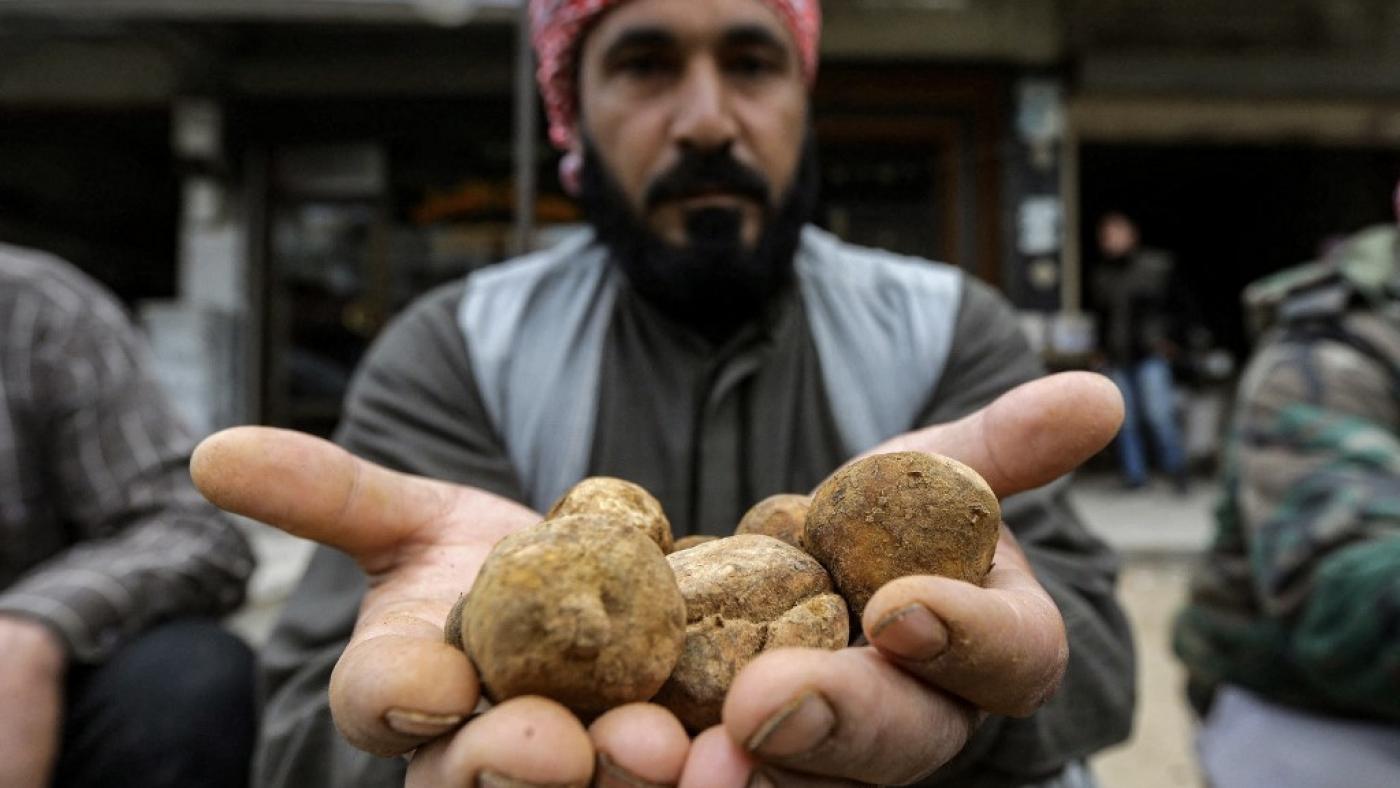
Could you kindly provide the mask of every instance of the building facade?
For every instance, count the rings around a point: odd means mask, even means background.
[[[257,420],[325,433],[334,424],[349,372],[375,331],[416,292],[549,238],[579,218],[556,184],[553,154],[543,140],[512,0],[189,0],[0,0],[0,240],[48,248],[77,261],[142,309],[177,389],[202,427]],[[952,262],[1000,287],[1025,312],[1027,328],[1050,356],[1070,362],[1092,346],[1080,294],[1094,257],[1088,227],[1099,212],[1116,208],[1139,216],[1146,239],[1177,251],[1224,345],[1238,344],[1236,293],[1245,280],[1309,256],[1319,240],[1386,215],[1375,191],[1393,184],[1400,162],[1400,6],[1385,0],[1181,0],[829,0],[814,121],[824,166],[820,222],[855,241]]]

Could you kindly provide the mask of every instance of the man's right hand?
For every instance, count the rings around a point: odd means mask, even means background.
[[[409,769],[408,785],[492,783],[587,784],[597,763],[601,770],[663,784],[677,782],[690,746],[685,731],[673,715],[655,706],[640,703],[612,710],[587,729],[562,705],[532,697],[509,700],[468,721],[480,698],[480,681],[469,659],[444,641],[443,625],[459,594],[469,590],[491,547],[505,535],[540,521],[541,515],[513,502],[475,489],[398,473],[359,459],[327,441],[285,430],[245,427],[218,433],[201,444],[192,459],[192,475],[203,495],[221,507],[343,551],[357,561],[370,583],[352,637],[331,675],[330,706],[338,728],[357,747],[385,757],[416,751]]]
[[[19,616],[0,615],[0,698],[4,699],[4,712],[0,714],[0,785],[21,788],[41,788],[48,785],[59,753],[62,710],[62,686],[66,660],[65,651],[57,636],[42,624]]]

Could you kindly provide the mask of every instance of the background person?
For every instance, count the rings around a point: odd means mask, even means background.
[[[64,261],[36,252],[0,244],[0,699],[0,786],[23,788],[46,786],[245,786],[254,728],[252,653],[240,640],[220,629],[216,618],[240,605],[253,563],[249,548],[232,523],[200,497],[189,480],[187,466],[194,439],[176,418],[155,377],[140,338],[113,297]]]
[[[1150,435],[1159,468],[1172,479],[1179,491],[1188,485],[1187,463],[1176,408],[1172,362],[1181,353],[1178,342],[1186,309],[1177,284],[1174,259],[1164,251],[1142,246],[1137,225],[1123,213],[1111,212],[1102,217],[1097,228],[1101,256],[1091,281],[1091,298],[1099,318],[1101,345],[1108,373],[1121,390],[1125,401],[1125,420],[1118,437],[1118,452],[1124,484],[1130,488],[1142,487],[1149,481],[1146,436]]]
[[[1189,604],[1177,621],[1173,646],[1189,670],[1191,700],[1204,717],[1198,741],[1202,765],[1211,784],[1225,788],[1343,785],[1363,787],[1392,785],[1400,771],[1400,234],[1393,225],[1368,229],[1333,247],[1325,260],[1279,273],[1248,287],[1244,301],[1255,328],[1268,328],[1242,379],[1228,450],[1215,542],[1194,582]]]

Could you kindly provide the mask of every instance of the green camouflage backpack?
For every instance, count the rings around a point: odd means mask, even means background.
[[[1315,644],[1301,643],[1287,621],[1261,611],[1251,589],[1269,586],[1275,579],[1257,573],[1288,568],[1253,564],[1250,538],[1309,539],[1308,533],[1268,528],[1251,538],[1240,514],[1241,483],[1236,451],[1246,437],[1238,420],[1225,449],[1222,495],[1216,508],[1215,541],[1193,583],[1192,599],[1177,621],[1173,646],[1191,672],[1190,693],[1199,710],[1204,708],[1215,685],[1223,680],[1249,687],[1277,699],[1306,706],[1333,707],[1394,713],[1394,699],[1367,698],[1384,679],[1356,670],[1353,678],[1321,689],[1286,654]],[[1275,341],[1307,347],[1317,340],[1341,342],[1387,370],[1395,397],[1400,401],[1400,354],[1394,341],[1372,341],[1400,333],[1400,233],[1394,225],[1364,230],[1335,249],[1326,259],[1275,273],[1249,286],[1243,296],[1251,329],[1258,335],[1269,329],[1271,347]],[[1355,497],[1330,494],[1316,500],[1340,507],[1335,513],[1290,510],[1287,503],[1276,516],[1279,521],[1326,523],[1330,516],[1350,518],[1349,504],[1376,507],[1376,494],[1400,508],[1400,499],[1389,491],[1360,490]],[[1325,433],[1328,449],[1353,458],[1367,451],[1370,438],[1365,429],[1341,421]],[[1288,412],[1281,423],[1263,429],[1279,431],[1272,440],[1291,441],[1310,431],[1288,421]],[[1367,336],[1354,329],[1361,312],[1396,328]],[[1358,619],[1358,628],[1381,626],[1380,622]],[[1365,632],[1356,642],[1380,643]],[[1304,480],[1304,487],[1324,482],[1321,478]]]

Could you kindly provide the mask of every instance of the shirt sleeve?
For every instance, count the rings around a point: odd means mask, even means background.
[[[1275,343],[1261,352],[1246,374],[1240,396],[1235,464],[1239,487],[1239,519],[1254,594],[1263,615],[1288,633],[1278,658],[1293,663],[1330,705],[1400,717],[1400,567],[1400,409],[1395,388],[1400,381],[1384,362],[1343,341],[1308,339]]]
[[[42,458],[57,518],[72,530],[75,545],[36,565],[0,596],[0,611],[41,619],[62,637],[73,659],[87,663],[99,662],[134,635],[163,620],[182,615],[220,615],[240,605],[254,562],[248,545],[236,526],[199,495],[188,476],[188,464],[194,442],[156,379],[142,338],[113,299],[94,287],[55,283],[66,301],[40,307],[47,322],[30,359],[37,414],[48,449]]]
[[[1009,498],[1002,501],[1003,519],[1016,535],[1039,580],[1058,605],[1067,627],[1071,658],[1060,691],[1030,718],[989,718],[959,756],[933,777],[929,784],[1014,785],[1055,774],[1067,764],[1127,738],[1135,699],[1134,654],[1129,625],[1114,595],[1119,562],[1109,548],[1086,529],[1068,496],[1068,478]],[[940,383],[921,420],[922,427],[953,420],[987,404],[1008,389],[1045,374],[1042,365],[1029,346],[1009,305],[986,285],[969,278],[957,322],[952,354]]]
[[[432,292],[387,328],[369,352],[353,380],[336,441],[352,453],[395,470],[466,484],[522,502],[514,472],[476,391],[464,338],[454,319],[463,288],[459,284]],[[265,707],[254,766],[254,783],[269,788],[312,788],[340,786],[402,786],[404,774],[403,759],[376,757],[355,749],[334,729],[327,692],[331,671],[348,642],[366,586],[364,576],[351,560],[334,550],[319,548],[299,585],[293,593],[262,655]]]

